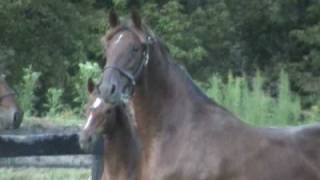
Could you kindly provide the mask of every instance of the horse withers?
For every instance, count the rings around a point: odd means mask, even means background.
[[[8,85],[6,81],[4,76],[2,75],[0,78],[0,129],[15,129],[19,128],[21,123],[23,119],[23,112],[19,105],[18,104],[16,98],[16,94]]]
[[[86,108],[86,113],[87,121],[83,129],[80,134],[80,144],[83,149],[88,151],[92,151],[91,148],[95,146],[96,141],[102,137],[104,139],[103,166],[103,170],[102,179],[107,180],[137,180],[139,176],[140,161],[140,146],[139,139],[136,132],[136,128],[134,126],[134,121],[131,114],[130,107],[124,104],[114,105],[104,102],[99,96],[99,94],[92,80],[88,80],[88,85],[89,99]]]

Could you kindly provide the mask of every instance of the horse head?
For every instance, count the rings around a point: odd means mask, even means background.
[[[149,49],[153,40],[148,34],[145,27],[142,26],[141,19],[137,12],[133,10],[131,17],[132,25],[124,25],[119,23],[117,14],[113,11],[111,11],[109,17],[109,22],[111,28],[103,40],[104,46],[105,56],[107,60],[104,68],[103,79],[99,89],[103,98],[107,102],[116,103],[125,102],[132,96],[136,83],[140,78],[144,68],[148,65],[149,59]]]
[[[99,96],[99,92],[94,83],[91,79],[88,80],[87,89],[89,94],[87,103],[85,107],[85,112],[87,121],[80,134],[80,144],[83,149],[88,151],[96,143],[98,139],[106,135],[115,128],[116,123],[116,119],[117,107],[111,104],[104,102]]]

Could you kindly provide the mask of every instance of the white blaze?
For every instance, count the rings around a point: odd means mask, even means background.
[[[92,121],[92,114],[91,112],[88,118],[85,126],[84,125],[84,130],[86,130],[90,125]]]
[[[123,36],[123,34],[120,34],[115,42],[116,44],[120,42],[120,41]]]
[[[102,101],[102,99],[100,98],[96,98],[95,102],[94,102],[92,107],[95,109],[99,107],[101,105]]]
[[[86,123],[84,127],[84,131],[85,130],[89,127],[92,122],[93,116],[92,112],[90,112],[89,116]],[[101,104],[102,103],[102,99],[100,98],[96,98],[96,99],[93,104],[92,107],[94,109],[98,108]]]

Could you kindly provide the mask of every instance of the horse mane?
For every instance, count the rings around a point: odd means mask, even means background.
[[[112,39],[113,36],[121,31],[126,30],[128,30],[134,26],[132,21],[130,20],[127,21],[121,24],[116,27],[109,29],[101,39],[102,44],[105,46],[110,39]],[[155,37],[153,32],[147,25],[143,24],[141,24],[141,31],[146,34],[152,37]]]
[[[169,64],[171,64],[173,70],[177,72],[181,77],[181,78],[185,78],[187,82],[190,86],[191,90],[199,95],[207,102],[213,104],[217,106],[219,106],[216,102],[209,98],[197,85],[193,82],[192,77],[184,65],[178,62],[171,57],[170,51],[168,47],[162,39],[158,37],[155,36],[153,37],[158,44],[160,48],[161,53],[163,53],[164,57],[166,57],[167,60]]]
[[[128,29],[128,27],[124,25],[120,25],[116,27],[111,29],[108,31],[107,32],[104,36],[102,36],[101,40],[100,40],[103,46],[106,46],[108,41],[116,34],[119,32],[125,30],[123,29]]]

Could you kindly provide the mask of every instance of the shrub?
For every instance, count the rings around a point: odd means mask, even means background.
[[[36,95],[35,97],[34,90],[36,89],[38,80],[41,74],[40,72],[33,72],[32,67],[30,66],[27,68],[23,69],[23,75],[22,82],[19,86],[19,95],[18,99],[22,108],[24,111],[26,116],[30,116],[32,114],[33,110],[34,101],[36,100]]]
[[[223,83],[222,79],[217,75],[213,75],[210,81],[210,85],[205,92],[218,103],[225,107],[245,121],[258,126],[267,125],[286,125],[298,123],[299,117],[301,113],[300,98],[290,91],[288,75],[282,70],[280,74],[280,79],[278,83],[278,90],[279,88],[278,96],[274,98],[264,90],[263,86],[266,82],[258,70],[251,83],[250,84],[247,78],[239,77],[235,77],[230,72],[226,83]]]
[[[279,88],[278,96],[276,100],[273,111],[273,120],[276,122],[281,122],[281,124],[287,124],[298,123],[299,116],[301,115],[301,111],[300,98],[293,93],[290,89],[288,74],[281,70],[280,74],[280,78],[278,84],[278,90]]]
[[[96,63],[88,62],[84,62],[86,63],[80,63],[79,65],[79,69],[80,67],[79,73],[75,81],[76,97],[74,100],[76,102],[80,104],[80,107],[84,107],[83,106],[87,99],[87,82],[89,78],[93,78],[93,80],[97,82],[99,79],[101,72],[99,65]]]
[[[62,109],[62,107],[61,98],[63,94],[63,90],[61,89],[53,88],[49,88],[47,94],[47,101],[48,101],[46,105],[49,109],[47,115],[48,116],[52,117],[57,115]]]

